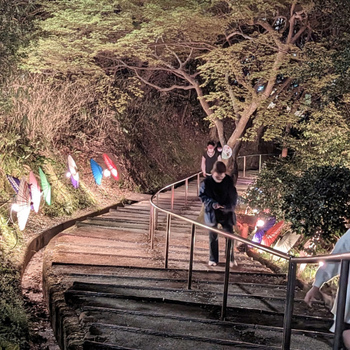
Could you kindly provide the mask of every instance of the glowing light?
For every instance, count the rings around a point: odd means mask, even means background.
[[[321,262],[320,260],[319,265],[321,268],[324,264],[324,262],[322,261]]]
[[[110,177],[111,173],[108,169],[106,169],[103,171],[103,175],[106,177]]]
[[[113,175],[113,176],[117,176],[118,174],[117,170],[113,168],[111,171]]]
[[[15,204],[12,204],[11,209],[16,212],[20,211],[19,210],[19,205],[17,203],[13,203]]]
[[[257,227],[261,227],[264,226],[265,223],[264,220],[259,219],[256,224]]]
[[[66,173],[66,177],[69,178],[71,177],[71,173],[69,171]]]
[[[259,210],[257,209],[253,209],[252,211],[254,214],[259,212]]]

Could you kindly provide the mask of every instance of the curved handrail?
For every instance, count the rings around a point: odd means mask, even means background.
[[[168,268],[169,234],[170,232],[171,218],[175,217],[186,222],[191,223],[192,227],[191,234],[191,241],[189,265],[188,285],[188,289],[191,289],[193,264],[194,242],[195,231],[196,227],[204,228],[212,231],[226,238],[228,243],[228,248],[226,252],[226,262],[224,284],[223,302],[221,312],[221,318],[225,319],[227,302],[230,265],[229,260],[231,240],[236,240],[254,247],[276,256],[287,260],[289,264],[285,312],[283,327],[283,339],[282,350],[289,350],[291,343],[291,335],[293,307],[296,282],[296,276],[297,264],[306,263],[317,263],[321,261],[337,262],[341,263],[340,277],[337,308],[336,315],[335,333],[334,337],[333,350],[337,350],[340,348],[343,329],[344,312],[349,274],[350,252],[348,253],[325,255],[321,255],[310,257],[296,257],[249,240],[232,233],[228,233],[222,230],[211,227],[176,213],[172,211],[174,204],[174,192],[175,186],[185,182],[185,200],[187,204],[188,182],[197,177],[197,191],[199,195],[200,177],[202,171],[166,186],[153,195],[150,200],[151,207],[150,224],[150,235],[152,250],[153,246],[154,235],[157,224],[157,210],[166,213],[167,217],[166,233],[165,268]],[[159,194],[170,189],[172,190],[171,203],[171,210],[162,208],[153,201],[158,201]]]

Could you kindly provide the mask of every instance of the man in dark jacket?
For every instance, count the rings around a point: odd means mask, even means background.
[[[230,233],[233,233],[233,225],[236,223],[234,210],[237,200],[237,192],[232,179],[229,175],[226,174],[226,167],[224,163],[217,160],[212,171],[212,175],[205,178],[201,185],[199,196],[205,207],[204,217],[206,225],[213,227],[218,227],[216,226],[221,223],[222,229]],[[216,266],[219,261],[219,251],[218,236],[215,232],[209,231],[209,266]],[[230,265],[233,266],[233,254],[231,253],[231,260]]]

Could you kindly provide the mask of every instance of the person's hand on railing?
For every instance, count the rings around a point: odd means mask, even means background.
[[[307,293],[304,299],[305,303],[309,306],[312,307],[312,303],[314,300],[315,302],[317,298],[320,299],[321,295],[320,290],[319,292],[319,287],[313,286]]]

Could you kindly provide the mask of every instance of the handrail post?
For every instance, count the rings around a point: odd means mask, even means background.
[[[151,245],[151,249],[154,249],[154,241],[155,233],[157,226],[157,210],[156,208],[152,208],[155,210],[153,210],[152,225],[152,230]]]
[[[191,232],[191,236],[190,253],[189,265],[188,282],[188,289],[191,289],[192,282],[193,264],[194,249],[195,239],[195,224],[192,224]]]
[[[154,220],[154,230],[156,230],[158,225],[158,211],[155,207]],[[157,196],[156,201],[156,205],[159,206],[159,200],[160,192]]]
[[[189,185],[188,184],[188,178],[186,178],[185,183],[185,205],[187,205],[188,190]]]
[[[165,261],[164,268],[166,269],[168,268],[168,264],[169,248],[170,234],[171,216],[170,214],[167,214],[167,219],[166,234],[165,251]]]
[[[246,176],[246,156],[243,156],[243,178],[247,177]]]
[[[344,321],[345,307],[348,283],[349,269],[349,260],[341,260],[341,266],[339,284],[338,290],[337,305],[336,311],[335,328],[333,350],[337,350],[341,348],[342,344],[342,335],[344,327]]]
[[[262,164],[262,156],[260,153],[259,158],[259,174],[261,172]]]
[[[154,212],[154,208],[152,204],[150,206],[150,213],[149,230],[149,237],[151,241],[151,245],[152,247],[153,233],[153,226]]]
[[[198,173],[197,176],[197,196],[199,196],[200,186],[200,173]]]
[[[175,191],[174,184],[171,188],[171,209],[172,211],[174,207],[174,203]]]
[[[290,350],[291,340],[292,314],[293,315],[294,300],[296,280],[296,270],[297,264],[289,260],[288,278],[287,291],[285,308],[285,312],[283,326],[283,341],[282,350]]]
[[[226,262],[225,267],[224,286],[223,301],[222,305],[221,314],[221,320],[225,320],[226,314],[227,305],[228,291],[229,282],[230,266],[231,246],[232,244],[231,239],[226,238]]]

